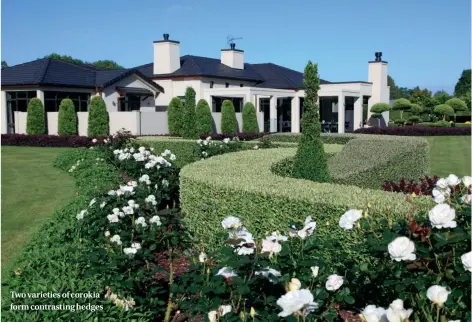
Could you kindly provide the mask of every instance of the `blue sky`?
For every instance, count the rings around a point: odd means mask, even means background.
[[[332,81],[367,80],[367,61],[373,60],[375,51],[382,51],[384,60],[389,62],[389,73],[398,85],[411,87],[416,85],[434,90],[444,89],[451,93],[463,69],[471,67],[470,0],[398,0],[392,1],[372,0],[290,1],[272,0],[232,1],[202,0],[198,1],[182,0],[171,1],[149,0],[116,0],[112,1],[96,0],[67,1],[63,0],[2,0],[1,59],[12,65],[30,61],[53,52],[70,55],[88,61],[111,59],[128,68],[151,62],[153,58],[152,41],[162,39],[162,33],[169,33],[171,39],[181,41],[181,55],[189,54],[219,58],[221,49],[226,47],[226,36],[231,35],[244,38],[235,42],[238,48],[245,50],[245,61],[253,63],[271,62],[302,71],[308,59],[318,63],[321,78]]]

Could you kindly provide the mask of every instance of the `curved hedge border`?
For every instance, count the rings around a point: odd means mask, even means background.
[[[341,134],[335,133],[321,133],[321,136],[325,144],[345,144],[351,140],[357,138],[362,137],[366,135],[359,134],[345,133]],[[293,142],[298,143],[301,138],[301,133],[277,133],[264,136],[264,140],[265,139],[272,142]]]
[[[216,235],[222,231],[220,222],[225,216],[236,215],[241,218],[247,228],[259,239],[268,232],[276,230],[285,231],[292,220],[302,221],[309,215],[319,222],[317,233],[323,235],[329,235],[340,231],[338,224],[339,217],[349,208],[366,209],[368,202],[372,205],[371,214],[375,216],[381,215],[387,218],[406,216],[412,209],[412,204],[406,202],[403,194],[392,193],[335,184],[321,183],[278,176],[271,172],[271,165],[295,155],[296,150],[287,148],[246,151],[221,155],[207,160],[196,162],[183,168],[180,173],[181,183],[181,206],[184,214],[183,222],[197,244],[214,250],[221,240]],[[426,210],[433,203],[430,198],[414,198],[414,204]],[[349,239],[348,234],[340,234],[340,242],[347,244],[356,242]]]
[[[388,127],[382,128],[376,127],[364,128],[356,130],[355,133],[366,134],[380,134],[385,135],[408,136],[450,136],[471,135],[471,127],[435,127],[423,126],[419,125],[419,126],[392,127]]]

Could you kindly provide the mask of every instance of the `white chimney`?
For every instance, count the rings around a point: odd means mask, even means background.
[[[232,43],[230,45],[230,49],[222,49],[221,52],[221,63],[235,69],[244,69],[244,52],[243,50],[235,49],[235,45],[236,44]]]
[[[180,68],[180,42],[171,40],[169,40],[169,34],[163,34],[164,40],[156,41],[153,42],[154,48],[153,74],[165,74],[172,73]]]
[[[371,114],[370,109],[374,104],[379,103],[389,103],[390,89],[387,82],[387,67],[388,63],[381,60],[382,52],[375,52],[375,61],[369,61],[368,68],[368,82],[372,82],[372,93],[370,98],[368,102],[368,117],[370,118]]]

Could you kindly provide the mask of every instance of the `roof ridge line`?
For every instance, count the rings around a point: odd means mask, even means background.
[[[290,79],[286,77],[283,73],[279,73],[275,68],[272,67],[275,66],[280,66],[273,63],[268,63],[269,67],[270,68],[279,75],[280,75],[296,88],[297,86],[297,84],[296,84]]]
[[[47,64],[42,75],[39,77],[38,82],[38,83],[42,83],[46,75],[48,69],[50,65],[51,59],[52,58],[48,58],[47,60]]]
[[[194,58],[195,57],[193,57],[190,55],[187,56],[191,59],[191,60],[194,65],[195,65],[197,69],[199,74],[203,74],[203,72],[199,65],[196,62]]]

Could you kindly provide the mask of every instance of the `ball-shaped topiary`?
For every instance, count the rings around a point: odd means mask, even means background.
[[[238,130],[238,123],[236,118],[235,109],[233,104],[232,101],[228,100],[224,100],[222,104],[221,121],[221,132],[225,134],[237,134]]]
[[[213,119],[211,113],[210,108],[206,100],[202,99],[200,99],[197,104],[196,109],[196,127],[198,135],[204,135],[211,134],[213,131]]]
[[[411,110],[409,110],[412,115],[419,115],[422,111],[423,113],[423,108],[418,104],[412,103],[410,109]]]
[[[183,123],[182,134],[184,138],[192,139],[198,137],[196,128],[195,111],[195,99],[196,91],[191,87],[187,87],[185,94],[185,100],[183,106],[184,106],[183,111]]]
[[[409,117],[408,120],[409,122],[413,124],[417,124],[420,123],[421,119],[420,117],[416,115],[413,115]]]
[[[459,111],[463,111],[468,109],[466,103],[462,100],[458,98],[450,98],[452,99],[447,100],[445,104],[450,105],[448,106],[452,107],[455,112]]]
[[[27,110],[27,116],[26,133],[30,135],[45,134],[46,130],[46,126],[45,113],[44,108],[42,102],[39,98],[32,98],[29,102]]]
[[[243,123],[242,128],[242,132],[249,133],[254,133],[259,132],[259,128],[257,120],[257,116],[256,111],[254,106],[251,102],[247,102],[244,106],[243,108],[242,115],[242,121]]]
[[[174,97],[169,104],[168,109],[168,125],[169,133],[172,135],[182,135],[183,129],[183,105],[179,97]]]
[[[58,134],[62,136],[73,135],[77,135],[77,117],[74,104],[71,99],[66,98],[62,100],[59,107],[58,118]]]
[[[434,112],[442,115],[443,117],[443,121],[447,120],[446,119],[446,116],[450,116],[454,114],[454,110],[450,105],[446,104],[439,104],[441,105],[437,105],[434,109]]]
[[[105,136],[109,135],[109,115],[104,100],[99,96],[94,96],[91,100],[89,107],[88,116],[88,135],[93,137],[98,136]]]
[[[382,113],[391,109],[389,104],[383,103],[376,103],[371,107],[370,112],[373,113],[371,116],[373,118],[379,119],[379,126],[380,124],[380,118],[382,117]],[[402,119],[401,117],[400,119]]]

